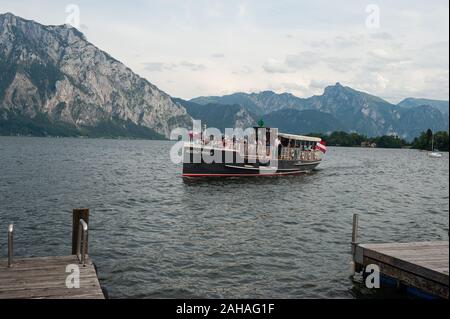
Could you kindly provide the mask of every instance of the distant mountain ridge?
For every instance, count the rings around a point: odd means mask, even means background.
[[[449,116],[449,101],[435,100],[420,98],[407,98],[400,102],[398,105],[405,108],[413,108],[419,106],[427,105],[439,110],[440,111],[445,115]]]
[[[220,96],[200,97],[189,100],[198,104],[237,104],[243,106],[256,115],[262,115],[285,108],[294,108],[301,109],[303,105],[303,99],[297,97],[289,93],[277,94],[271,91],[265,91],[258,93],[235,93],[230,95]]]
[[[87,41],[83,34],[74,28],[67,26],[45,26],[8,13],[0,15],[0,134],[63,135],[121,136],[155,138],[168,137],[172,127],[192,125],[190,117],[182,106],[173,102],[170,96],[134,73],[127,67]]]
[[[194,103],[196,102],[182,100],[174,97],[173,101],[185,107],[189,115],[194,119],[203,121],[201,122],[209,127],[214,127],[219,129],[223,132],[227,128],[243,128],[243,129],[254,126],[257,117],[245,108],[237,104],[226,105],[210,103],[205,105]]]
[[[335,85],[326,87],[323,94],[306,98],[300,98],[288,93],[279,94],[268,91],[257,93],[238,93],[224,96],[202,97],[192,99],[191,101],[200,104],[204,103],[227,104],[231,103],[238,104],[246,108],[257,117],[265,119],[266,124],[277,126],[281,130],[291,133],[327,133],[337,129],[366,135],[370,137],[384,135],[397,135],[410,141],[423,131],[429,128],[436,130],[448,130],[448,101],[447,105],[447,115],[445,111],[445,101],[409,99],[398,105],[392,104],[376,96],[336,83]],[[297,119],[298,125],[293,125],[293,118]],[[315,111],[320,113],[305,112],[309,111]],[[426,101],[426,105],[421,104]]]
[[[330,114],[315,110],[301,110],[286,108],[264,115],[262,118],[264,122],[267,126],[279,128],[280,131],[288,133],[299,134],[320,133],[325,132],[344,131],[348,130],[346,126]]]

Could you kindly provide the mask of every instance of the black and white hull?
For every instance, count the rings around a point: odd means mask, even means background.
[[[233,150],[219,149],[198,146],[198,147],[188,146],[184,148],[183,177],[239,177],[292,175],[310,172],[320,164],[321,160],[314,159],[294,160],[281,159],[277,160],[266,160],[262,162],[256,159],[248,158],[241,158],[237,152]],[[220,160],[213,162],[206,161],[202,156],[197,156],[193,154],[215,154]]]

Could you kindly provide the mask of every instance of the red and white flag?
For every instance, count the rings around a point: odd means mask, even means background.
[[[321,142],[318,142],[316,146],[316,150],[318,150],[324,153],[326,153],[327,149],[327,148],[324,141],[319,141]]]

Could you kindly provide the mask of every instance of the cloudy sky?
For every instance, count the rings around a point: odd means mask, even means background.
[[[19,0],[0,0],[0,13],[9,12],[46,24],[64,24],[67,20],[77,25],[90,41],[122,62],[172,96],[190,98],[202,95],[221,95],[239,91],[252,92],[271,90],[278,92],[290,92],[301,97],[321,94],[325,86],[338,82],[382,97],[396,103],[407,96],[449,100],[449,0],[417,0],[377,1],[350,0],[343,2],[334,1],[266,0],[178,0],[93,1]],[[74,8],[79,8],[79,19]]]

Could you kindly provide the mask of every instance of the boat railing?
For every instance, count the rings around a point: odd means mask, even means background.
[[[232,150],[236,151],[240,149],[241,143],[235,143],[225,142],[225,143],[218,141],[204,142],[206,141],[191,141],[186,144],[187,147],[193,146],[196,147],[206,147],[219,149]]]
[[[279,154],[279,159],[282,160],[290,160],[311,161],[316,161],[321,160],[320,152],[315,150],[304,150],[302,151],[296,148],[297,149],[291,149],[285,148],[287,149],[282,149],[280,156]]]
[[[268,151],[261,151],[261,148],[268,149],[261,144],[245,144],[241,141],[237,141],[233,142],[232,140],[218,141],[213,141],[195,140],[187,143],[186,147],[203,147],[238,152],[243,158],[252,158],[271,159],[275,151],[274,147],[270,147]],[[311,149],[305,150],[298,148],[283,147],[278,155],[278,160],[289,160],[312,161],[316,161],[321,160],[321,155],[319,151]]]

